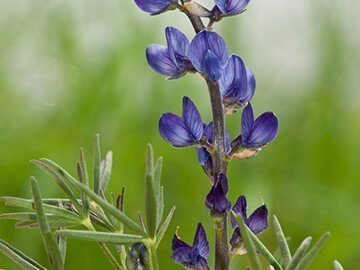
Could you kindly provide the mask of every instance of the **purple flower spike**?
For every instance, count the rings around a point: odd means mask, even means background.
[[[242,107],[246,106],[249,101],[250,101],[254,94],[256,85],[255,80],[253,73],[250,68],[247,68],[244,63],[240,57],[236,55],[232,55],[229,60],[227,65],[219,82],[224,104],[226,109],[228,113],[233,112]]]
[[[244,12],[250,1],[251,0],[215,0],[215,3],[218,8],[222,13],[223,16],[233,16],[241,13]]]
[[[203,74],[210,80],[215,81],[219,80],[222,74],[224,68],[226,67],[228,59],[228,51],[225,42],[217,33],[204,30],[197,34],[190,44],[189,53],[189,57],[193,65],[197,71]]]
[[[258,235],[268,227],[268,211],[265,204],[258,208],[247,218],[247,202],[245,196],[240,196],[237,201],[233,207],[233,211],[238,215],[241,215],[245,223],[254,234]],[[235,230],[230,241],[231,245],[234,247],[239,247],[242,242],[242,238],[241,233],[235,220],[230,216],[231,224]]]
[[[163,75],[168,76],[173,79],[181,77],[189,70],[193,70],[193,66],[188,58],[189,47],[190,45],[188,40],[186,36],[180,31],[175,28],[167,27],[166,32],[167,47],[162,45],[151,45],[147,47],[146,52],[147,59],[150,66],[157,72]]]
[[[230,210],[231,208],[231,202],[227,199],[228,187],[227,178],[224,173],[219,173],[218,177],[216,178],[213,186],[206,198],[205,204],[210,210],[217,214],[221,214]]]
[[[193,246],[191,246],[179,239],[178,235],[174,235],[172,243],[172,258],[176,263],[180,264],[186,268],[190,269],[203,270],[208,270],[209,268],[206,259],[208,258],[210,250],[205,231],[201,224],[199,222],[193,242]]]
[[[274,113],[268,112],[261,114],[254,122],[254,117],[252,108],[250,102],[243,111],[242,115],[241,132],[242,130],[241,139],[241,143],[244,148],[259,148],[274,140],[276,138],[278,130],[278,122],[277,118]]]
[[[198,143],[201,139],[203,135],[203,125],[200,114],[194,104],[189,97],[183,97],[183,112],[182,117],[172,113],[166,113],[162,115],[159,121],[159,131],[164,140],[170,143],[176,147],[183,147],[193,145]]]
[[[152,15],[156,15],[163,12],[168,11],[166,10],[174,9],[176,1],[174,0],[135,0],[135,2],[140,9],[147,13],[148,13]]]

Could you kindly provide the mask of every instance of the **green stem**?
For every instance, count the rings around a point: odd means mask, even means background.
[[[99,242],[98,243],[101,249],[105,255],[112,265],[114,269],[119,270],[124,270],[124,268],[120,266],[116,259],[115,259],[113,255],[106,245],[105,243]],[[83,222],[83,224],[91,231],[96,231],[96,230],[89,219]]]
[[[151,258],[151,268],[152,266],[151,270],[159,270],[159,265],[157,255],[155,243],[152,239],[148,246],[149,252],[150,250]]]
[[[227,215],[225,212],[222,217],[216,216],[218,217],[213,217],[215,233],[215,270],[225,270],[229,269],[230,260],[228,243],[227,232]]]

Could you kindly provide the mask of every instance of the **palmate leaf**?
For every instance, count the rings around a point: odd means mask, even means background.
[[[67,179],[71,185],[72,185],[77,189],[83,192],[97,204],[108,214],[112,215],[113,217],[117,219],[124,224],[124,226],[133,231],[140,234],[145,235],[145,234],[141,227],[132,220],[125,214],[120,211],[115,207],[98,195],[88,187],[78,181],[72,177],[68,177]],[[58,171],[65,171],[59,165],[51,161],[48,161],[53,164],[54,168]],[[40,159],[43,160],[45,159]]]
[[[136,242],[140,242],[144,239],[143,236],[139,235],[121,234],[117,233],[101,232],[91,231],[69,230],[58,230],[56,233],[57,235],[61,235],[68,238],[72,238],[82,240],[100,242],[109,244],[113,244],[120,245],[136,243]]]
[[[37,180],[33,177],[30,178],[31,186],[31,190],[33,197],[34,202],[34,206],[37,216],[40,230],[48,255],[53,270],[63,270],[64,264],[63,265],[64,260],[62,256],[54,236],[47,221],[44,209],[43,204],[38,186]]]
[[[279,246],[279,248],[282,258],[283,266],[285,267],[288,265],[292,258],[291,254],[290,249],[283,231],[279,222],[276,216],[274,214],[273,219],[274,227],[275,231]]]
[[[20,251],[9,244],[3,240],[0,239],[0,252],[1,252],[12,261],[23,269],[26,270],[46,270],[46,268],[41,265],[37,262]]]
[[[115,207],[102,198],[96,194],[90,189],[79,182],[75,181],[73,184],[75,185],[81,190],[88,195],[89,199],[90,198],[102,208],[106,213],[111,215],[118,220],[123,223],[125,227],[141,235],[145,235],[145,234],[142,228],[124,213],[120,211]]]
[[[252,239],[248,232],[247,227],[241,215],[236,215],[235,212],[231,211],[231,213],[233,217],[236,221],[239,227],[247,252],[252,268],[252,269],[257,270],[262,270],[262,267],[254,244]]]

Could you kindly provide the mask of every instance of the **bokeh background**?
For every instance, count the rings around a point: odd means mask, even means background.
[[[144,210],[143,181],[146,143],[151,142],[154,146],[156,154],[164,157],[163,183],[165,187],[166,211],[173,205],[177,206],[175,217],[159,251],[162,269],[181,269],[170,261],[170,240],[178,224],[183,239],[191,241],[197,224],[200,220],[208,231],[209,240],[213,242],[212,225],[204,205],[204,198],[210,187],[208,182],[196,160],[193,148],[175,150],[161,139],[157,131],[157,122],[160,115],[165,111],[181,112],[181,98],[186,94],[196,102],[206,122],[211,119],[207,90],[201,79],[192,75],[176,81],[166,81],[147,66],[144,53],[145,47],[151,43],[164,43],[164,26],[177,26],[191,38],[193,34],[189,23],[183,15],[173,11],[154,18],[142,13],[131,0],[50,0],[0,0],[0,195],[30,197],[28,177],[34,175],[39,179],[43,195],[55,197],[63,195],[49,177],[29,163],[31,158],[48,157],[55,160],[74,173],[79,147],[84,146],[90,162],[93,134],[100,132],[103,152],[110,149],[114,151],[114,169],[110,190],[118,193],[123,185],[127,186],[126,212],[134,218],[137,210]],[[360,63],[360,2],[356,0],[289,1],[285,0],[253,0],[245,14],[239,17],[226,19],[215,28],[226,39],[230,51],[239,54],[254,71],[257,79],[257,91],[252,103],[257,114],[269,110],[275,111],[280,121],[280,131],[277,139],[253,159],[232,162],[229,173],[230,196],[233,201],[241,194],[247,195],[250,211],[260,205],[262,196],[272,214],[276,213],[291,241],[293,250],[306,236],[312,235],[316,240],[326,229],[332,232],[332,237],[311,269],[331,269],[333,259],[339,259],[346,269],[358,269],[358,258],[360,247],[360,165],[360,96],[358,92]],[[67,269],[112,269],[95,243],[69,241]],[[46,265],[46,256],[37,231],[14,229],[14,222],[0,221],[0,236]],[[239,132],[240,114],[227,118],[227,127],[234,138]],[[261,236],[271,249],[276,248],[272,226]],[[232,269],[245,269],[246,256],[235,259]],[[0,254],[0,267],[8,270],[17,268]],[[0,212],[11,210],[1,205]]]

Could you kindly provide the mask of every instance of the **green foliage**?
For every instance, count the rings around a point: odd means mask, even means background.
[[[46,217],[44,208],[39,189],[37,180],[33,176],[30,180],[32,196],[33,196],[34,206],[38,221],[40,230],[46,250],[48,255],[49,261],[51,265],[51,269],[56,270],[60,270],[64,269],[64,259],[61,253],[57,242],[51,230]]]
[[[94,174],[93,182],[94,191],[89,188],[88,173],[83,150],[80,151],[80,160],[77,164],[78,180],[59,165],[51,160],[43,158],[31,161],[50,174],[67,197],[63,199],[42,199],[40,193],[37,180],[32,176],[31,181],[31,189],[33,200],[11,197],[4,197],[0,198],[6,205],[33,210],[33,212],[18,212],[1,214],[0,219],[10,219],[20,221],[16,226],[21,227],[38,227],[42,236],[52,270],[63,270],[65,265],[66,247],[67,238],[97,242],[114,269],[121,270],[127,269],[127,252],[126,247],[130,244],[143,243],[150,255],[150,270],[159,269],[156,249],[164,235],[174,214],[175,208],[174,206],[162,224],[161,224],[164,205],[163,198],[163,189],[161,182],[162,158],[158,159],[155,166],[152,148],[148,146],[146,177],[147,184],[146,193],[149,201],[153,201],[153,206],[147,210],[147,226],[149,234],[145,231],[144,224],[139,225],[124,213],[124,202],[125,188],[123,188],[121,194],[116,197],[112,196],[112,203],[108,202],[104,194],[110,179],[112,168],[112,152],[107,153],[105,160],[101,161],[100,152],[99,135],[95,135]],[[34,261],[12,247],[5,242],[1,242],[1,250],[5,255],[24,269],[42,269]],[[107,245],[112,245],[116,247],[120,258],[120,264],[118,261]],[[71,230],[66,228],[81,224],[89,230]],[[124,233],[125,230],[133,231],[137,234]],[[98,227],[106,231],[97,231]],[[80,194],[81,199],[77,198],[76,194]],[[55,233],[51,228],[56,228]]]
[[[260,240],[245,224],[242,217],[236,215],[233,211],[232,214],[240,229],[251,265],[253,269],[262,269],[257,254],[257,250],[268,263],[272,269],[279,270],[307,270],[317,256],[318,256],[330,234],[331,233],[326,232],[312,248],[307,252],[312,240],[311,237],[306,238],[301,244],[292,257],[289,245],[281,226],[275,215],[273,218],[275,233],[277,237],[281,256],[278,258],[269,251],[269,250]]]
[[[247,229],[246,230],[246,225],[241,215],[237,216],[232,210],[231,212],[232,216],[233,216],[237,223],[240,229],[243,239],[245,247],[246,248],[249,259],[251,265],[254,270],[262,270],[262,266],[261,266],[259,258],[257,254],[257,250],[256,249],[253,241]]]
[[[203,208],[203,200],[210,187],[204,183],[202,172],[191,149],[176,151],[162,141],[156,128],[159,115],[174,108],[180,113],[179,99],[185,95],[192,95],[201,108],[207,108],[207,92],[198,85],[196,77],[183,78],[181,82],[165,83],[161,76],[157,76],[144,64],[144,48],[149,42],[164,43],[163,34],[153,29],[167,24],[169,15],[174,23],[181,22],[183,31],[188,27],[183,17],[172,13],[159,17],[143,17],[132,1],[67,1],[60,3],[50,1],[4,1],[1,6],[0,79],[0,150],[1,194],[29,198],[26,178],[34,174],[40,182],[44,197],[62,197],[62,192],[52,186],[43,173],[26,164],[31,158],[45,156],[54,158],[76,175],[72,163],[80,142],[89,140],[89,134],[101,133],[104,137],[103,148],[111,147],[114,151],[116,163],[108,189],[117,194],[125,184],[128,194],[141,192],[143,187],[143,148],[150,140],[167,163],[163,175],[166,180],[166,202],[179,206],[169,231],[173,232],[176,224],[187,224],[181,227],[182,236],[187,239],[192,237],[195,223],[189,209],[198,216],[199,220],[206,221],[207,213]],[[275,108],[280,120],[280,134],[275,143],[264,150],[256,160],[233,163],[230,172],[230,180],[235,192],[230,194],[233,200],[238,193],[253,194],[249,199],[256,200],[256,192],[261,192],[273,213],[278,213],[287,234],[291,235],[292,243],[299,243],[309,234],[318,235],[325,228],[330,228],[333,236],[311,269],[331,269],[329,258],[339,257],[339,247],[349,247],[341,249],[342,263],[349,269],[357,269],[360,219],[354,213],[359,212],[358,190],[360,175],[358,164],[360,149],[360,124],[357,120],[360,110],[357,88],[359,64],[358,36],[354,34],[354,26],[359,24],[356,6],[358,1],[350,0],[345,3],[305,0],[279,8],[259,2],[241,18],[228,20],[222,28],[216,28],[231,45],[241,49],[241,55],[257,74],[258,89],[264,94],[255,98],[258,110]],[[21,229],[14,233],[11,223],[1,221],[0,236],[33,256],[39,256],[39,262],[46,265],[46,257],[39,239]],[[71,269],[90,268],[108,268],[96,245],[83,249],[84,243],[73,241],[69,248],[67,268]],[[161,264],[165,269],[181,269],[170,260],[169,245],[160,245],[158,250]],[[127,196],[126,212],[135,214],[143,200],[143,196]],[[227,126],[230,132],[238,130],[240,119],[232,116]],[[0,257],[1,268],[14,269],[9,261]],[[244,260],[234,260],[234,269],[245,269]],[[77,252],[81,250],[88,260],[77,260]],[[266,242],[272,240],[269,231],[260,237]],[[294,22],[284,25],[273,19],[274,14],[283,21]],[[163,241],[170,244],[172,233],[166,233]],[[9,206],[0,205],[1,212],[11,212]],[[104,223],[95,220],[100,228],[109,229]],[[251,38],[247,39],[238,38],[240,33]],[[209,115],[204,113],[204,120],[209,121]],[[235,26],[239,29],[237,33],[232,32]],[[203,225],[211,229],[210,222]],[[264,51],[264,39],[268,46]]]
[[[273,216],[273,220],[274,226],[275,231],[278,242],[280,253],[281,251],[282,260],[283,264],[282,265],[283,267],[287,267],[292,258],[291,259],[291,254],[289,246],[284,233],[278,220],[276,216]]]
[[[0,252],[1,252],[12,261],[21,267],[21,269],[28,270],[46,270],[46,268],[45,268],[35,261],[29,257],[6,242],[0,239]]]

